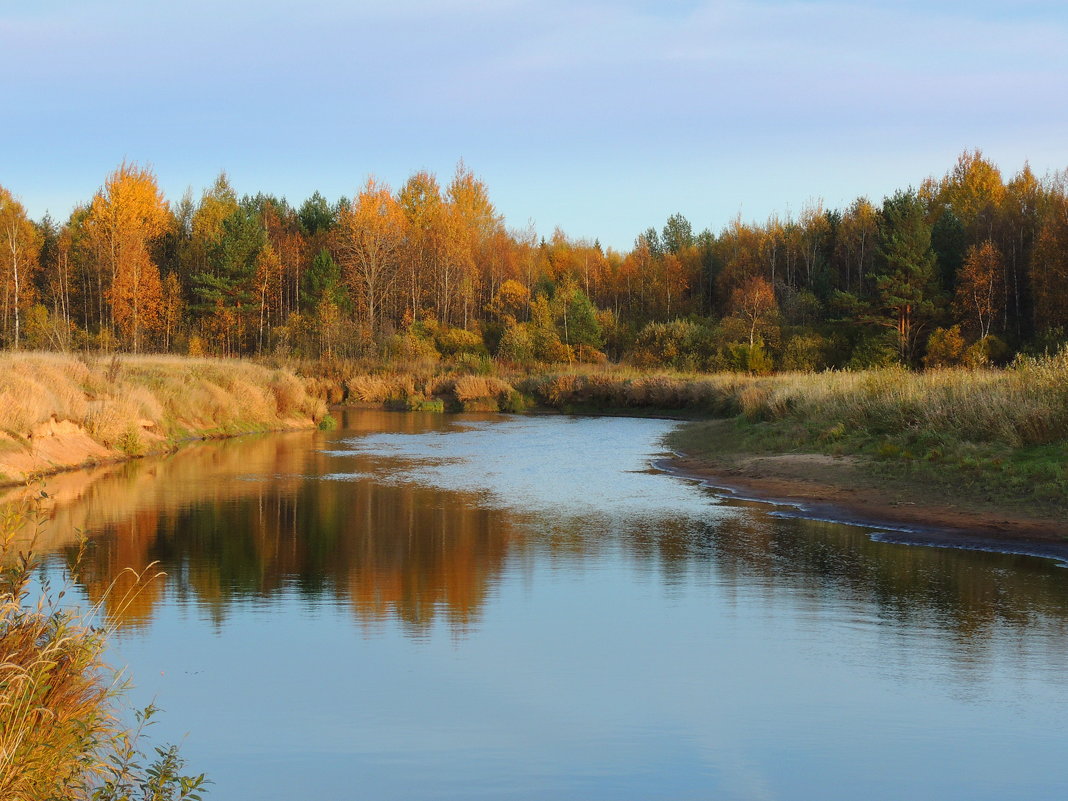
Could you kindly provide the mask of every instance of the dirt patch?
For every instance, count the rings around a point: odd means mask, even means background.
[[[755,474],[765,473],[770,475],[806,477],[811,476],[814,470],[818,473],[829,470],[838,475],[859,471],[865,464],[865,460],[850,456],[830,456],[825,454],[791,453],[787,454],[743,456],[738,459],[737,468]]]
[[[3,434],[6,446],[0,450],[0,474],[5,482],[21,482],[33,476],[123,458],[123,453],[106,447],[92,438],[84,428],[70,421],[53,419],[34,427],[24,442]]]

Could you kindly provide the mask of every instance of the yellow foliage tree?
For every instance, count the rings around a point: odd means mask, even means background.
[[[33,303],[34,296],[32,279],[38,268],[41,245],[41,235],[27,216],[24,208],[7,189],[0,186],[0,283],[3,305],[3,329],[16,349],[20,346],[22,319],[22,312]]]
[[[269,327],[272,323],[271,316],[271,300],[281,294],[283,268],[281,261],[269,242],[261,251],[256,261],[256,283],[259,296],[259,328],[257,349],[263,352],[265,327]],[[276,323],[280,324],[282,320],[277,320]]]
[[[977,149],[971,152],[966,151],[959,156],[957,163],[943,180],[940,189],[941,201],[951,207],[967,230],[986,229],[986,235],[990,236],[993,223],[993,212],[1001,203],[1005,195],[1005,186],[999,169]]]
[[[528,307],[530,300],[530,291],[521,283],[513,279],[506,279],[500,286],[491,303],[487,306],[487,310],[498,318],[506,325],[514,325],[524,310]]]
[[[127,339],[133,351],[138,351],[143,343],[143,335],[159,326],[162,303],[162,285],[158,268],[152,260],[149,248],[152,242],[166,231],[169,221],[167,205],[150,170],[125,162],[106,179],[104,186],[93,199],[86,225],[88,233],[111,274],[107,297],[111,305],[111,321]]]
[[[170,350],[172,337],[181,322],[184,311],[184,305],[180,283],[177,276],[174,272],[169,272],[163,282],[162,307],[162,324],[164,339],[163,346],[165,351]]]
[[[453,283],[456,291],[457,306],[462,305],[462,318],[457,319],[466,329],[475,297],[481,295],[483,287],[492,283],[491,242],[503,226],[502,219],[489,199],[488,188],[460,161],[447,191],[449,201],[446,234],[448,264],[455,269],[456,279]],[[452,313],[459,318],[459,309]],[[445,321],[450,322],[447,314]]]
[[[378,330],[382,303],[396,279],[405,244],[407,223],[403,210],[391,194],[389,188],[371,178],[354,200],[350,208],[343,209],[339,217],[339,226],[341,230],[340,261],[344,276],[363,312],[367,329],[373,332]]]
[[[443,220],[445,209],[439,186],[433,174],[422,171],[412,175],[400,191],[399,202],[404,212],[408,229],[404,259],[404,280],[405,304],[413,319],[423,309],[431,305],[438,306],[443,283],[436,280],[444,257]]]

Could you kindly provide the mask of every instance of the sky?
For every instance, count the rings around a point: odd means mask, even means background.
[[[616,0],[394,0],[390,2],[228,0],[9,0],[0,4],[0,48],[7,76],[0,98],[0,183],[22,200],[31,216],[64,218],[124,160],[150,165],[169,199],[203,191],[224,168],[239,193],[270,192],[297,204],[317,189],[331,199],[354,195],[371,174],[397,188],[412,172],[428,168],[446,182],[460,159],[487,184],[491,198],[512,228],[532,224],[545,237],[558,225],[569,235],[628,250],[638,233],[682,212],[697,229],[719,230],[737,215],[754,220],[796,212],[815,199],[840,208],[862,194],[874,199],[949,169],[963,149],[979,148],[1010,175],[1028,161],[1038,174],[1068,168],[1068,4],[1061,0],[919,0],[832,2],[800,0]]]

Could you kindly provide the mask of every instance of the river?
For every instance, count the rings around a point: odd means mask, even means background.
[[[208,798],[230,801],[285,799],[844,799],[1065,799],[1068,785],[1068,573],[1055,559],[879,542],[867,528],[788,517],[765,505],[735,501],[651,468],[671,421],[557,416],[446,415],[350,411],[337,431],[278,434],[193,445],[169,457],[53,477],[42,541],[51,551],[43,569],[59,582],[78,528],[90,535],[76,593],[122,627],[108,655],[135,679],[132,702],[163,707],[152,739],[179,742],[190,767],[214,780]],[[127,604],[118,602],[131,580],[121,570],[157,561],[165,573]]]

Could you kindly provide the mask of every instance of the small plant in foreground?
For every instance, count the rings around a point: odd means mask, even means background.
[[[62,604],[69,586],[54,592],[46,579],[31,593],[31,580],[38,565],[32,554],[33,536],[27,547],[18,537],[36,509],[32,504],[19,509],[0,511],[0,797],[8,801],[200,801],[206,780],[203,775],[183,775],[184,763],[174,746],[156,748],[154,757],[146,759],[141,749],[141,733],[156,711],[152,706],[137,715],[137,725],[131,732],[118,718],[118,703],[128,684],[101,660],[111,630],[94,625],[96,609],[85,612]],[[147,581],[155,579],[151,565],[135,577],[134,588],[120,600],[120,605],[129,604]],[[69,566],[73,583],[81,556]]]

